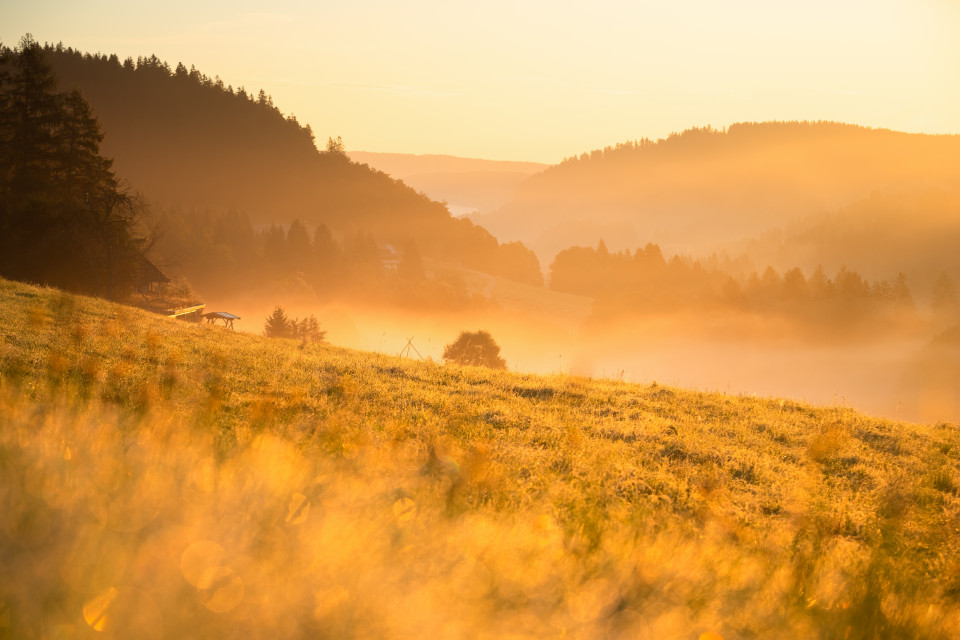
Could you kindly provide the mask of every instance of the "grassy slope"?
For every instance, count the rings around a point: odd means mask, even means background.
[[[874,419],[847,410],[568,377],[536,377],[433,364],[235,333],[222,328],[182,324],[128,308],[0,280],[0,560],[7,577],[0,584],[0,636],[15,637],[543,637],[695,638],[709,632],[726,637],[955,637],[960,630],[960,545],[957,461],[960,437],[954,425],[926,427]]]

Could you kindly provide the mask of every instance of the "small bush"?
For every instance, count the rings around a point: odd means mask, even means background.
[[[312,342],[324,342],[326,331],[320,329],[320,324],[316,317],[311,315],[301,319],[289,319],[282,308],[278,305],[267,319],[264,328],[264,334],[269,337],[286,338],[301,338],[304,344]]]
[[[481,366],[496,369],[506,369],[506,361],[499,356],[500,348],[493,339],[489,332],[481,330],[474,332],[463,331],[454,342],[446,346],[443,355],[443,359],[460,365]]]
[[[315,316],[311,315],[304,318],[293,321],[294,335],[301,338],[305,344],[313,342],[321,343],[325,340],[326,331],[320,329],[319,322]]]

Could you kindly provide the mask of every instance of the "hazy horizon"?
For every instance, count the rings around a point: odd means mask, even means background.
[[[91,52],[116,53],[120,58],[156,55],[174,67],[181,62],[233,86],[266,91],[283,111],[312,126],[320,141],[340,135],[348,149],[556,163],[569,156],[629,140],[661,137],[695,126],[724,127],[737,121],[828,120],[909,132],[960,133],[960,87],[953,81],[960,52],[960,7],[949,2],[819,3],[798,11],[749,1],[720,5],[700,1],[664,4],[607,1],[597,4],[496,3],[479,7],[424,2],[392,6],[366,2],[337,7],[281,3],[264,12],[254,5],[217,2],[135,6],[102,0],[82,6],[55,0],[12,4],[0,8],[0,40],[10,47],[29,31],[40,43],[47,41]]]

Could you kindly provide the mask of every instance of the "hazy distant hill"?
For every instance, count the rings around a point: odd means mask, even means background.
[[[535,259],[517,261],[519,247],[513,245],[505,256],[492,235],[468,221],[453,218],[441,204],[381,172],[350,161],[343,152],[318,152],[310,126],[302,126],[293,116],[285,117],[262,90],[257,97],[180,65],[174,70],[155,57],[121,61],[115,56],[82,54],[69,49],[47,47],[47,54],[63,88],[78,87],[94,109],[106,135],[102,145],[103,154],[113,159],[117,174],[153,202],[190,207],[242,210],[258,223],[288,223],[296,217],[310,224],[325,223],[336,233],[370,232],[379,240],[400,245],[414,239],[424,255],[534,283],[540,278]]]
[[[611,250],[634,248],[653,241],[674,249],[733,240],[785,224],[798,217],[834,210],[860,200],[876,190],[901,191],[960,184],[960,136],[916,135],[835,123],[738,123],[721,132],[710,128],[689,130],[658,141],[642,140],[573,157],[526,180],[511,203],[490,214],[470,217],[502,239],[522,240],[548,262],[556,251],[574,244],[593,245],[602,237]]]
[[[906,273],[924,294],[939,274],[945,271],[960,280],[960,183],[953,188],[920,189],[898,193],[875,193],[851,205],[838,210],[806,217],[764,233],[758,238],[735,246],[734,253],[742,249],[757,264],[769,264],[781,270],[798,265],[809,268],[819,264],[831,272],[843,267],[854,268],[873,278],[894,278],[898,272]]]
[[[545,169],[550,165],[532,162],[486,160],[443,155],[418,155],[353,151],[348,154],[351,159],[382,171],[435,199],[447,202],[452,213],[459,215],[480,211],[489,211],[498,208],[509,201],[527,177]]]

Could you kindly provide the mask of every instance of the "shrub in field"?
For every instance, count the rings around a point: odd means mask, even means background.
[[[506,369],[506,362],[500,355],[500,348],[488,331],[479,330],[475,332],[462,331],[454,342],[446,346],[443,354],[442,359],[463,365],[480,366],[496,369]]]
[[[283,309],[278,305],[267,319],[264,328],[264,333],[267,337],[288,338],[295,336],[295,323],[287,317]]]
[[[320,329],[320,324],[316,317],[311,315],[301,319],[291,319],[287,317],[282,307],[277,306],[265,322],[264,333],[267,337],[290,338],[301,338],[305,344],[312,342],[324,342],[326,331]]]
[[[301,338],[305,344],[312,342],[324,342],[326,331],[320,329],[319,322],[315,316],[311,315],[304,318],[293,321],[294,331],[294,335]]]

